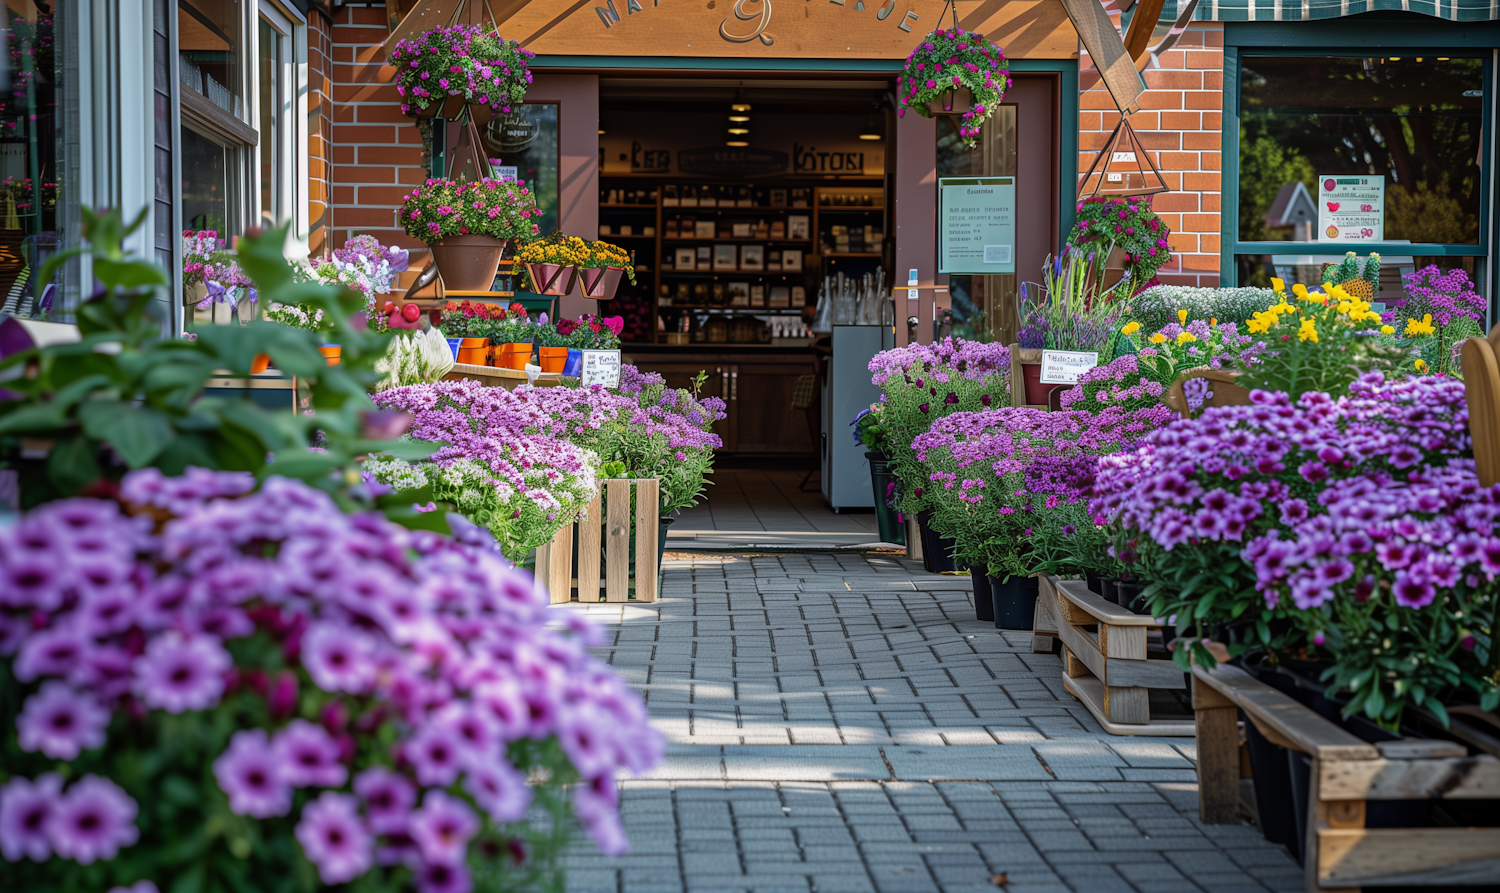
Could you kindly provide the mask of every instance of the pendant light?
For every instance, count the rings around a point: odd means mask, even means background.
[[[877,102],[873,107],[870,115],[866,118],[865,122],[858,135],[858,139],[865,141],[877,141],[883,139],[882,128],[879,120],[880,108]]]
[[[736,93],[735,97],[730,107],[732,112],[743,113],[751,111],[751,106],[745,91],[742,86]]]
[[[736,93],[730,107],[728,134],[729,138],[726,142],[727,147],[748,147],[748,140],[751,105],[742,86]]]

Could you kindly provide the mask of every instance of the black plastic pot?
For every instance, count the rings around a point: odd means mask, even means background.
[[[1090,573],[1085,573],[1084,578],[1086,584],[1089,590],[1100,597],[1104,597],[1104,577]]]
[[[1143,593],[1146,588],[1145,584],[1121,581],[1115,583],[1114,587],[1117,604],[1139,614],[1147,613]]]
[[[887,493],[889,486],[895,479],[889,468],[888,459],[879,452],[868,451],[864,453],[869,463],[871,474],[875,510],[881,543],[905,544],[904,526],[899,522],[896,511],[887,504]]]
[[[1039,592],[1038,578],[1012,575],[1002,580],[990,576],[989,580],[994,608],[994,621],[997,628],[1011,630],[1031,630],[1034,625],[1035,608]]]
[[[977,621],[995,621],[993,598],[990,579],[981,567],[972,567],[970,571],[972,580],[976,617]]]
[[[930,512],[920,512],[917,518],[922,549],[924,570],[930,573],[943,573],[958,570],[952,554],[956,543],[953,539],[943,537],[929,527],[927,522],[930,517]]]
[[[658,568],[660,568],[663,560],[669,527],[677,519],[668,517],[666,518],[659,518],[658,545]]]

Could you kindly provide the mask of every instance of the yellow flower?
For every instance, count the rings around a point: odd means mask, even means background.
[[[1435,333],[1435,328],[1432,323],[1432,319],[1431,314],[1426,314],[1423,320],[1408,319],[1404,335],[1410,337],[1421,335],[1431,335]]]
[[[1417,371],[1425,373],[1428,369],[1428,364],[1422,359],[1419,358],[1415,360],[1414,366]]]
[[[1298,337],[1299,341],[1311,341],[1316,344],[1319,343],[1319,339],[1314,320],[1311,318],[1304,318],[1298,332]]]
[[[1341,285],[1335,284],[1329,284],[1327,287],[1327,293],[1334,298],[1342,302],[1346,302],[1351,300],[1351,296],[1345,291]]]
[[[1380,328],[1380,332],[1385,335],[1391,335],[1395,333],[1394,327],[1389,325],[1382,325]]]
[[[1278,319],[1277,314],[1269,311],[1255,313],[1252,319],[1248,320],[1246,324],[1247,330],[1253,334],[1260,334],[1268,332],[1277,322]]]
[[[1165,336],[1160,333],[1151,335],[1149,340],[1154,344],[1162,344],[1167,340]]]
[[[1178,312],[1179,323],[1185,325],[1188,319],[1188,312],[1184,309],[1180,309]]]
[[[1292,293],[1297,297],[1305,300],[1308,293],[1306,286],[1300,283],[1297,283],[1292,286]]]
[[[1268,311],[1274,315],[1295,313],[1295,309],[1292,305],[1287,304],[1284,300],[1268,309]]]
[[[1199,340],[1191,332],[1183,331],[1177,336],[1176,341],[1178,345],[1180,345]]]
[[[1140,330],[1141,326],[1138,322],[1133,321],[1128,323],[1121,329],[1121,333],[1125,335],[1130,335]]]
[[[1216,318],[1210,317],[1210,327],[1217,327],[1218,323]]]
[[[1271,279],[1271,283],[1275,292],[1280,293],[1284,292],[1286,287],[1284,280],[1280,278],[1272,277]]]

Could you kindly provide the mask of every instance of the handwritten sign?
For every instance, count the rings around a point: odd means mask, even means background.
[[[593,385],[601,385],[607,388],[619,387],[621,374],[621,350],[582,350],[581,386],[586,387]]]
[[[1319,179],[1318,218],[1318,241],[1354,242],[1383,240],[1384,197],[1385,185],[1384,176],[1355,176],[1321,175]]]
[[[1085,352],[1042,350],[1040,382],[1046,384],[1075,384],[1080,376],[1098,365],[1098,352]]]
[[[939,178],[940,272],[963,274],[1002,274],[1015,272],[1015,180],[1011,177],[986,177],[982,178]]]

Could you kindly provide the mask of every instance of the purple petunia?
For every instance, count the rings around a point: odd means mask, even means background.
[[[323,727],[301,719],[295,719],[278,733],[273,742],[275,752],[282,765],[282,776],[292,787],[337,787],[343,785],[347,777],[347,768],[340,762],[341,748]]]
[[[10,779],[0,790],[0,852],[7,861],[15,862],[25,858],[38,862],[46,861],[51,856],[52,848],[48,835],[49,819],[60,798],[63,781],[57,773],[46,773],[34,781],[17,776]]]
[[[60,858],[73,860],[85,865],[113,859],[121,847],[133,845],[140,836],[136,825],[137,805],[120,787],[110,780],[90,774],[75,782],[47,816],[47,835],[54,851]]]
[[[480,829],[480,822],[465,802],[442,791],[434,789],[427,792],[421,808],[412,813],[409,825],[409,834],[417,844],[425,861],[440,864],[458,864],[463,862],[467,843]]]
[[[173,630],[151,640],[144,654],[134,661],[134,693],[149,707],[175,713],[208,709],[216,705],[224,690],[224,675],[232,666],[232,659],[217,639],[207,636],[187,637]]]
[[[382,766],[375,766],[360,773],[354,783],[354,790],[364,802],[367,817],[372,831],[381,834],[398,834],[406,832],[409,815],[416,802],[416,789],[406,778]]]
[[[321,622],[312,625],[305,634],[302,642],[301,661],[318,687],[330,692],[364,693],[373,682],[375,673],[373,658],[374,640],[368,634],[344,625]]]
[[[317,867],[320,879],[326,884],[340,884],[353,880],[368,871],[374,863],[373,837],[360,821],[356,799],[350,795],[325,792],[305,806],[294,833],[308,860]]]
[[[64,683],[48,680],[38,693],[28,698],[17,722],[19,744],[22,750],[33,752],[39,751],[49,757],[62,760],[74,760],[81,751],[103,746],[110,713],[91,695],[76,691]]]
[[[231,740],[230,745],[214,762],[213,771],[219,786],[229,798],[230,809],[237,814],[263,818],[285,815],[290,811],[292,803],[292,785],[284,778],[282,758],[271,745],[269,737],[264,729],[238,730]]]

